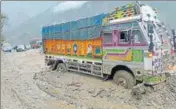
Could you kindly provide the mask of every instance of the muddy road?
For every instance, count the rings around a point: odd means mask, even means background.
[[[145,94],[141,100],[134,99],[131,95],[131,90],[127,90],[120,87],[116,85],[111,81],[104,81],[100,78],[95,77],[83,74],[70,72],[64,73],[60,73],[48,70],[44,64],[44,55],[37,50],[29,50],[29,51],[17,53],[1,53],[1,108],[4,109],[167,109],[176,109],[176,77],[172,76],[162,87],[162,89],[158,90]]]
[[[39,51],[26,51],[28,52],[24,52],[16,53],[17,52],[11,53],[1,53],[1,105],[2,109],[43,109],[45,106],[45,102],[43,102],[43,101],[52,99],[51,98],[51,97],[39,89],[35,84],[33,78],[33,74],[34,76],[35,72],[39,72],[44,66],[43,65],[43,57],[37,52]]]

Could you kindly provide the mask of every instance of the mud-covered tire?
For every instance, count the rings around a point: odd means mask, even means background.
[[[67,72],[67,69],[65,64],[63,63],[59,63],[57,66],[56,71],[60,73],[63,73]]]
[[[136,83],[135,77],[134,79],[133,75],[126,71],[122,70],[118,71],[114,74],[113,79],[113,80],[116,84],[120,85],[125,88],[128,89],[132,89],[133,85],[134,87]]]

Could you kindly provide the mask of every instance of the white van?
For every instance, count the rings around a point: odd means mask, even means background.
[[[12,46],[9,44],[7,43],[2,45],[2,50],[5,52],[11,52],[12,50]]]

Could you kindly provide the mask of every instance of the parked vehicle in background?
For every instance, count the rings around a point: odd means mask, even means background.
[[[40,40],[36,42],[38,43],[37,44],[41,47],[42,47],[42,41]]]
[[[26,50],[25,47],[25,45],[18,45],[16,48],[17,53],[18,52],[21,52]]]
[[[31,49],[31,45],[25,45],[26,50],[27,50]]]
[[[36,49],[41,47],[41,43],[42,43],[41,39],[40,39],[34,38],[36,39],[32,39],[30,42],[31,48]]]
[[[2,50],[5,52],[12,52],[12,46],[10,44],[6,43],[2,45]]]
[[[18,46],[14,46],[12,49],[16,51],[17,47]]]

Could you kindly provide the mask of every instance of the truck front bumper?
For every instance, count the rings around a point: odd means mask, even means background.
[[[166,73],[160,73],[162,74],[152,75],[143,76],[143,83],[146,85],[155,85],[160,83],[166,81],[168,76],[167,75]]]
[[[154,85],[158,84],[167,80],[168,78],[169,77],[173,75],[176,75],[176,71],[174,70],[167,70],[163,71],[162,73],[160,73],[153,75],[147,75],[143,76],[143,83],[147,85]]]

